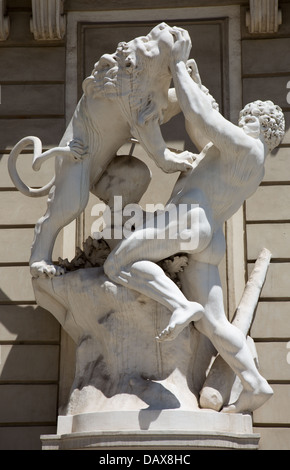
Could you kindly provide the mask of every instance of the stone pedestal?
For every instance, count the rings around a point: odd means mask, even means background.
[[[251,415],[219,413],[207,410],[194,411],[164,410],[144,410],[138,411],[86,413],[72,416],[59,416],[57,434],[41,437],[44,450],[78,450],[85,449],[108,450],[163,450],[226,449],[240,449],[253,450],[258,448],[259,435],[253,433]]]
[[[79,269],[60,277],[34,279],[33,284],[37,303],[51,312],[77,344],[75,377],[67,404],[60,413],[56,435],[42,437],[43,449],[198,449],[214,448],[223,449],[250,449],[257,448],[259,436],[253,433],[251,415],[229,414],[199,408],[199,393],[204,382],[206,370],[213,350],[203,347],[201,353],[197,331],[191,326],[185,329],[173,342],[158,343],[154,337],[167,325],[170,313],[163,307],[136,292],[110,282],[105,275],[102,268]]]

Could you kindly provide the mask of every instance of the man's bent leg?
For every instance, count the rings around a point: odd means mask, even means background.
[[[259,373],[247,344],[245,335],[236,327],[227,320],[224,310],[223,295],[217,266],[206,264],[208,263],[190,262],[189,267],[185,269],[182,277],[185,296],[190,299],[194,296],[195,300],[201,303],[205,306],[205,313],[203,317],[195,323],[195,327],[203,334],[207,336],[220,354],[241,380],[243,386],[243,390],[238,400],[233,404],[223,410],[229,412],[249,412],[259,407],[270,398],[273,392],[267,382]]]
[[[258,408],[273,395],[273,391],[265,379],[259,373],[247,344],[245,335],[240,330],[225,319],[225,321],[220,323],[210,338],[219,353],[239,377],[243,386],[243,389],[237,401],[223,409],[224,412],[250,412]]]
[[[172,340],[192,321],[197,321],[202,317],[204,310],[202,306],[198,303],[188,301],[176,284],[175,284],[155,262],[168,257],[178,252],[178,243],[173,240],[157,240],[156,238],[150,239],[144,238],[141,240],[133,236],[122,242],[109,256],[104,266],[104,270],[110,279],[116,282],[141,293],[167,307],[172,313],[168,327],[158,336],[157,340]]]

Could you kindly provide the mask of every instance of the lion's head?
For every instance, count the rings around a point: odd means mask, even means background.
[[[120,98],[127,116],[132,122],[132,118],[141,126],[150,118],[157,119],[162,123],[164,111],[168,104],[168,90],[171,82],[170,61],[170,56],[174,41],[174,30],[165,23],[161,23],[152,29],[147,36],[138,37],[129,42],[119,43],[115,53],[103,55],[95,65],[91,75],[83,81],[83,93],[94,98],[99,97],[110,99]]]

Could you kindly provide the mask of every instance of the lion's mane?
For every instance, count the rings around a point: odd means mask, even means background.
[[[162,115],[152,92],[148,91],[148,81],[143,79],[145,70],[148,77],[148,68],[153,67],[153,62],[144,54],[139,50],[134,47],[134,40],[129,43],[119,43],[114,57],[116,60],[116,64],[106,67],[100,67],[100,61],[96,63],[90,76],[85,79],[83,83],[83,91],[86,96],[93,99],[104,98],[109,100],[119,99],[124,112],[129,121],[136,121],[137,124],[142,126],[150,119],[158,119],[162,124]],[[159,71],[153,69],[154,77],[158,73],[158,79],[162,78]],[[170,83],[170,75],[169,70],[167,72],[168,84]]]

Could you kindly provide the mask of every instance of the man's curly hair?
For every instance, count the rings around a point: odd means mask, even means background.
[[[252,115],[257,117],[259,119],[261,127],[261,131],[264,135],[265,141],[270,151],[271,151],[280,144],[285,134],[285,121],[283,113],[280,107],[276,105],[271,101],[262,101],[258,100],[251,103],[247,104],[244,108],[240,113],[240,119],[248,115]]]

